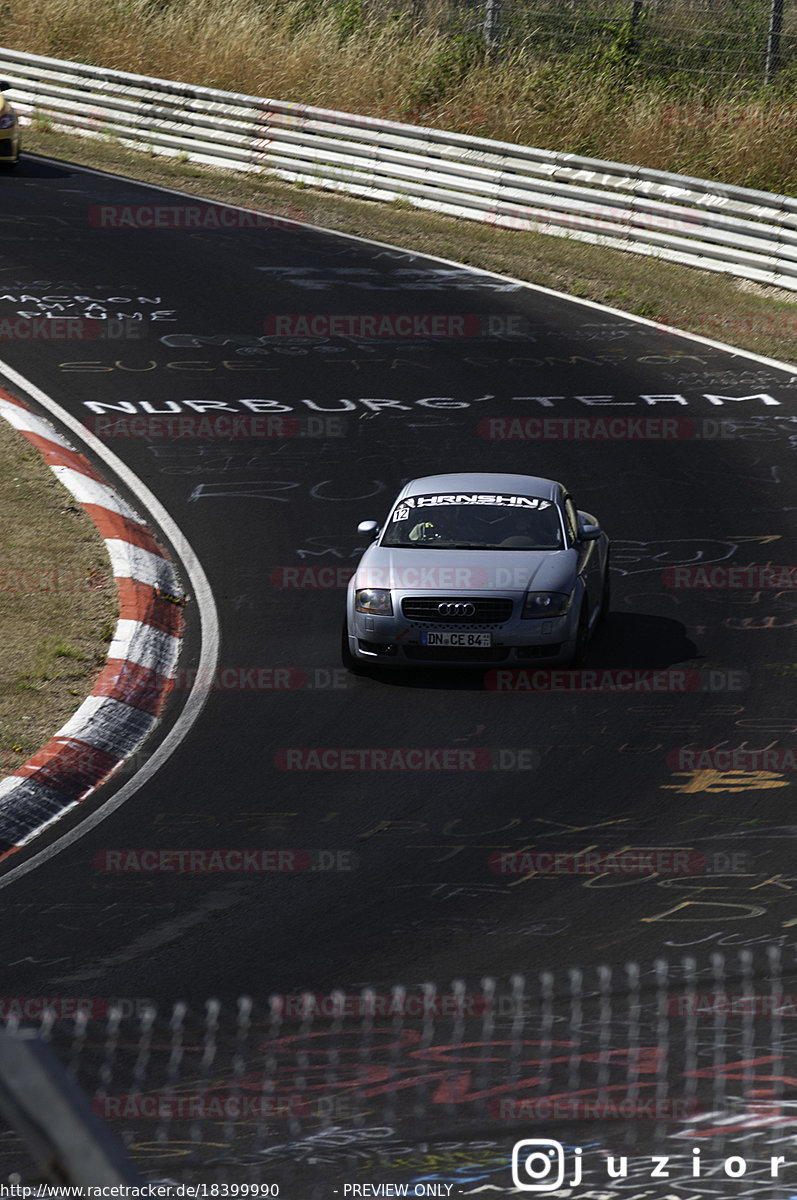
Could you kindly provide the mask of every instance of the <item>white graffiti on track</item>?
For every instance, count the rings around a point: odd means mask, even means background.
[[[327,336],[310,340],[305,338],[282,338],[277,345],[273,337],[266,335],[259,336],[244,334],[216,334],[206,335],[189,333],[163,335],[159,341],[168,348],[232,347],[235,355],[246,357],[276,354],[291,356],[304,356],[310,354],[344,354],[347,348]],[[376,352],[378,345],[363,340],[362,350]]]
[[[202,499],[213,499],[242,497],[286,503],[290,502],[296,489],[300,489],[300,494],[304,495],[305,489],[310,498],[322,501],[351,502],[371,498],[387,491],[387,484],[377,479],[363,481],[354,484],[356,491],[347,494],[347,487],[352,485],[346,481],[327,479],[308,486],[293,481],[277,480],[245,480],[237,483],[231,482],[198,484],[189,495],[189,502],[196,502]]]
[[[313,413],[336,414],[356,412],[360,418],[370,417],[387,412],[413,413],[419,408],[418,416],[428,415],[428,409],[436,414],[441,410],[463,410],[495,399],[494,394],[490,393],[462,400],[453,396],[433,395],[405,400],[376,396],[350,398],[346,397],[324,397],[321,403],[306,397],[294,404],[271,398],[245,398],[233,401],[202,399],[188,399],[184,400],[164,399],[157,403],[147,400],[112,403],[101,401],[83,401],[84,406],[96,415],[174,415],[184,413],[215,416],[219,414],[277,415],[308,410]]]
[[[731,541],[709,538],[687,538],[683,539],[661,539],[652,541],[612,539],[612,567],[619,574],[624,576],[662,570],[669,567],[697,564],[711,564],[731,558],[738,551],[738,545]]]
[[[250,1153],[224,1155],[208,1161],[207,1166],[227,1164],[266,1163],[283,1161],[287,1163],[304,1163],[314,1166],[332,1165],[343,1162],[378,1165],[385,1149],[395,1153],[411,1151],[412,1147],[396,1141],[396,1132],[391,1126],[376,1126],[357,1129],[332,1126],[307,1137],[273,1145]]]
[[[704,370],[689,370],[676,373],[671,371],[662,372],[662,378],[675,381],[685,386],[699,386],[758,388],[777,387],[783,389],[797,389],[797,374],[787,378],[772,371],[764,370],[757,371],[747,370],[721,370],[708,368]]]
[[[572,927],[573,921],[563,917],[542,918],[519,925],[513,925],[504,915],[493,918],[479,917],[475,918],[470,914],[461,917],[448,914],[444,917],[434,918],[427,913],[422,920],[411,920],[392,927],[391,934],[396,936],[408,933],[416,934],[421,929],[428,929],[430,921],[434,920],[434,928],[436,936],[466,932],[472,935],[476,933],[481,936],[497,936],[511,938],[529,938],[533,937],[550,938],[560,937]]]
[[[11,305],[16,315],[28,319],[63,316],[97,320],[121,319],[125,318],[149,322],[177,321],[177,309],[163,307],[163,297],[140,295],[140,289],[130,289],[130,294],[123,294],[121,289],[108,289],[108,295],[93,295],[78,289],[74,292],[30,289],[16,291],[0,292],[0,305]]]
[[[691,949],[697,946],[709,947],[714,949],[721,948],[742,949],[756,946],[760,946],[791,950],[797,952],[797,941],[790,940],[787,934],[768,934],[746,937],[738,933],[730,933],[714,932],[689,939],[665,940],[662,944],[668,947],[678,949]]]
[[[330,543],[329,539],[321,535],[314,535],[307,538],[303,546],[295,550],[300,559],[330,556],[337,559],[358,558],[362,556],[365,546],[362,535],[351,535],[349,541],[353,544],[345,545],[340,542]]]

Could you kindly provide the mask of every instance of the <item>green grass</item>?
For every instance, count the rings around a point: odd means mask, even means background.
[[[11,47],[202,85],[438,127],[550,149],[632,163],[791,194],[797,190],[797,13],[787,7],[782,71],[771,85],[763,82],[769,0],[714,0],[698,12],[687,0],[652,7],[637,29],[630,29],[630,0],[520,0],[505,9],[500,53],[487,54],[481,32],[483,10],[442,0],[400,5],[391,0],[130,0],[98,9],[93,0],[30,0],[22,8],[0,0]]]

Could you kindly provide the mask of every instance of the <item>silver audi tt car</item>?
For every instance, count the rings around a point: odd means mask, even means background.
[[[610,605],[609,540],[592,515],[578,509],[564,485],[544,478],[512,474],[467,473],[430,476],[412,480],[402,488],[381,528],[376,521],[362,521],[357,530],[375,538],[362,557],[349,584],[342,638],[343,662],[351,671],[373,666],[579,665],[594,627],[606,614]]]

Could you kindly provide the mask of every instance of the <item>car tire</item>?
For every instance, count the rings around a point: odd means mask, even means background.
[[[582,602],[580,610],[574,650],[570,660],[569,667],[574,668],[581,667],[584,661],[589,637],[589,614],[588,603],[586,597]]]
[[[352,654],[349,643],[347,619],[344,616],[341,635],[341,659],[343,667],[350,673],[356,675],[362,675],[366,673],[366,669],[363,663]]]
[[[607,549],[605,572],[599,611],[598,622],[603,622],[609,614],[611,602],[610,556],[609,550]]]

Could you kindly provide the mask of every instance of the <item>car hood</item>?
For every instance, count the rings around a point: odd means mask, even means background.
[[[404,591],[424,591],[442,594],[479,592],[524,593],[529,590],[569,593],[576,580],[578,553],[572,549],[553,551],[513,551],[445,550],[384,547],[374,543],[365,553],[358,566],[355,578],[355,587],[389,588]]]

